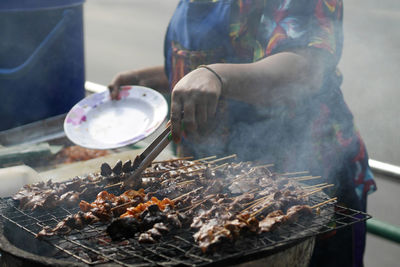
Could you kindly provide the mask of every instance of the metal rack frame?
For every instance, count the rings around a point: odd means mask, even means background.
[[[56,236],[46,238],[42,241],[54,248],[54,255],[41,255],[66,261],[83,263],[88,265],[113,264],[119,266],[197,266],[206,266],[220,264],[236,263],[267,256],[282,250],[289,246],[306,238],[336,230],[371,218],[369,214],[328,203],[321,211],[320,215],[316,215],[313,219],[300,220],[293,224],[281,226],[276,232],[257,235],[248,235],[235,241],[233,246],[231,242],[225,243],[214,253],[203,254],[193,239],[191,229],[182,229],[163,237],[158,243],[149,245],[140,244],[136,239],[129,239],[118,242],[112,242],[105,231],[106,226],[100,223],[88,226],[82,230],[74,230],[70,235]],[[0,199],[0,209],[3,223],[9,223],[24,232],[34,236],[45,226],[53,227],[67,216],[78,211],[78,208],[68,209],[59,207],[55,210],[45,211],[24,211],[15,206],[10,199]],[[312,204],[323,202],[322,198],[316,196],[311,199]]]

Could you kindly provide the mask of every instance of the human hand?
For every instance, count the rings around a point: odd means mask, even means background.
[[[172,137],[175,143],[180,142],[181,136],[183,131],[181,125],[184,124],[184,129],[187,133],[204,131],[207,126],[207,122],[215,117],[218,101],[220,97],[222,89],[222,83],[214,73],[205,68],[199,68],[185,75],[173,88],[171,102],[171,121]]]
[[[120,87],[124,85],[135,85],[139,84],[139,71],[133,70],[134,71],[129,71],[118,73],[112,80],[110,85],[108,85],[108,88],[110,92],[111,99],[114,100],[119,100],[119,95]]]
[[[162,93],[169,93],[169,83],[164,71],[164,66],[160,65],[161,66],[156,66],[137,70],[133,70],[119,73],[114,78],[109,86],[110,94],[112,99],[118,99],[118,95],[120,86],[127,85],[138,85],[148,87],[156,90]]]

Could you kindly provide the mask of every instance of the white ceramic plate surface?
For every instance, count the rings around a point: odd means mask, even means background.
[[[161,94],[152,89],[140,86],[123,86],[119,94],[120,100],[111,100],[108,90],[100,93],[93,94],[83,99],[73,107],[67,115],[64,124],[64,130],[68,138],[74,143],[83,147],[95,149],[110,149],[124,146],[138,142],[152,133],[157,129],[166,118],[168,110],[167,102]]]

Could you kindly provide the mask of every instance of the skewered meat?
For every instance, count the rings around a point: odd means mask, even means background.
[[[112,172],[116,174],[117,175],[121,174],[122,170],[122,161],[120,160],[118,160],[116,164],[112,170]]]
[[[132,164],[131,160],[127,160],[123,165],[122,167],[122,171],[125,173],[131,172],[133,170],[132,165]]]
[[[83,161],[108,155],[110,153],[106,150],[98,150],[85,148],[78,146],[71,146],[61,150],[57,155],[57,158],[62,159],[63,159],[64,163],[70,163],[74,162]]]
[[[154,164],[145,170],[142,178],[137,181],[147,188],[136,191],[129,190],[118,196],[102,190],[93,202],[81,201],[79,205],[82,212],[68,217],[52,229],[44,228],[37,236],[44,236],[58,234],[67,234],[73,229],[83,229],[88,223],[99,222],[108,224],[107,231],[113,241],[125,238],[134,238],[143,243],[154,243],[161,239],[163,235],[168,235],[179,229],[192,230],[194,239],[204,252],[212,250],[219,244],[228,240],[233,241],[246,234],[257,234],[274,231],[278,228],[313,214],[311,208],[305,205],[308,201],[306,192],[288,178],[271,173],[265,166],[254,166],[250,163],[244,162],[215,166],[180,160],[175,160]],[[63,194],[49,194],[55,197],[44,198],[50,203],[43,204],[35,198],[30,199],[38,206],[51,206],[52,200],[56,204],[62,200],[73,204],[80,195],[65,188],[76,188],[82,193],[82,185],[90,187],[92,183],[62,184],[50,189]],[[102,174],[107,179],[125,179],[138,166],[140,158],[136,157],[135,163],[118,161],[113,168],[103,163]],[[29,200],[19,202],[26,205]],[[42,185],[41,192],[45,192]]]
[[[144,203],[140,203],[140,204],[136,206],[131,208],[127,208],[127,211],[119,217],[138,217],[147,207],[150,212],[156,209],[157,206],[161,211],[165,209],[167,204],[168,205],[172,205],[173,207],[173,202],[167,198],[166,198],[161,201],[156,198],[157,197],[153,197],[148,201]]]
[[[267,232],[272,231],[278,227],[281,224],[287,221],[287,218],[281,210],[276,210],[278,211],[274,211],[268,214],[266,218],[261,221],[260,221],[259,225],[261,233],[262,232]]]
[[[146,232],[145,233],[141,233],[139,236],[138,241],[141,243],[156,243],[156,242],[152,236],[152,235]]]
[[[63,220],[58,223],[55,228],[45,227],[35,236],[38,238],[40,238],[44,236],[51,236],[55,234],[66,234],[70,233],[73,229],[83,229],[86,225],[94,223],[99,221],[99,218],[94,215],[90,212],[85,213],[81,211],[78,212],[78,213],[71,215],[68,216]]]
[[[291,207],[287,210],[286,215],[280,210],[275,211],[268,214],[268,216],[259,223],[261,232],[267,232],[275,230],[276,228],[282,224],[288,223],[292,223],[296,222],[301,215],[306,216],[312,216],[313,214],[311,208],[307,205],[296,205]]]
[[[102,163],[101,168],[101,172],[100,172],[102,176],[107,176],[111,175],[113,171],[112,170],[109,164],[107,163]]]
[[[77,177],[66,183],[54,183],[50,180],[45,183],[41,182],[30,185],[26,185],[11,198],[18,202],[21,209],[28,209],[32,210],[53,208],[59,205],[65,204],[68,206],[72,206],[76,204],[81,196],[90,196],[93,192],[98,190],[95,184],[92,184],[93,179],[89,177],[82,179]]]
[[[133,190],[129,190],[118,196],[116,196],[105,191],[100,192],[94,202],[90,203],[83,200],[80,202],[79,206],[81,210],[77,214],[70,215],[60,222],[59,222],[55,228],[51,228],[45,227],[38,233],[37,237],[48,236],[56,234],[61,234],[61,235],[70,233],[74,229],[83,229],[86,225],[95,223],[100,221],[105,222],[111,221],[113,217],[117,217],[125,211],[129,205],[136,205],[144,200],[145,195],[143,189],[138,191]]]

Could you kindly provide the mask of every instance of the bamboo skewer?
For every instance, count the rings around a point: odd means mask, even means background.
[[[189,156],[187,157],[183,157],[166,160],[160,161],[153,161],[152,164],[163,163],[172,162],[182,160],[188,160],[193,158],[193,156]]]
[[[257,169],[261,168],[265,168],[272,167],[275,165],[272,163],[263,165],[256,166],[252,167]]]
[[[312,189],[313,188],[323,186],[328,184],[326,183],[320,183],[322,184],[318,184],[309,186],[302,187],[302,189]]]
[[[289,175],[294,175],[303,174],[307,174],[310,172],[306,171],[300,171],[298,172],[290,172],[279,174],[282,175],[286,176]]]
[[[123,184],[123,182],[119,182],[114,184],[108,185],[107,185],[103,188],[106,189],[113,187],[119,186]]]
[[[265,196],[261,198],[257,199],[257,201],[250,206],[246,208],[243,210],[241,211],[243,212],[248,210],[264,202],[268,199],[269,201],[268,197],[272,196],[270,195],[266,195],[268,196]]]
[[[287,177],[287,179],[295,180],[302,179],[307,178],[305,179],[310,178],[314,176],[308,175],[307,176],[303,176],[293,177]]]
[[[112,208],[111,207],[111,211],[113,211],[119,208],[121,208],[125,206],[129,206],[127,205],[137,203],[137,201],[129,201],[131,202],[127,202],[120,205],[116,206]]]
[[[213,155],[215,156],[211,156],[207,157],[194,160],[192,161],[195,162],[206,161],[212,159],[214,159],[218,156]]]
[[[272,205],[272,203],[271,203],[267,205],[261,208],[261,209],[254,212],[250,215],[250,217],[254,217],[255,216],[266,209]]]
[[[186,172],[184,173],[187,174],[188,174],[200,171],[204,171],[207,169],[205,168],[200,168],[198,169]]]
[[[188,180],[178,183],[177,184],[177,185],[181,185],[188,184],[195,182],[197,180]]]
[[[184,208],[178,211],[183,211],[183,210],[187,211],[193,209],[197,207],[208,200],[216,196],[214,195],[210,195],[208,196],[204,199],[193,205],[189,207]]]
[[[237,156],[236,154],[232,154],[232,155],[217,159],[216,159],[212,161],[206,162],[209,164],[213,164],[217,162],[233,158],[237,157]]]
[[[292,180],[299,181],[304,181],[316,179],[320,179],[322,177],[320,176],[306,176],[302,177],[297,177],[292,179]]]
[[[188,168],[199,165],[199,163],[194,163],[187,165],[178,167],[178,168],[171,169],[161,170],[150,172],[144,172],[142,175],[146,177],[148,176],[146,175],[153,175],[166,173],[172,171],[176,171],[181,170],[187,168]]]
[[[334,186],[334,184],[329,184],[324,186],[323,186],[316,189],[301,196],[301,197],[305,197],[315,193],[321,191],[326,188]]]
[[[332,202],[337,201],[337,197],[336,197],[329,199],[323,202],[317,204],[311,207],[311,209],[314,209],[326,204],[330,202]]]
[[[228,165],[228,163],[224,163],[224,164],[219,165],[209,169],[212,170],[212,171],[217,169],[222,168]]]
[[[172,200],[172,202],[174,202],[188,195],[190,195],[190,194],[195,192],[203,188],[203,186],[200,187],[184,194]]]
[[[255,192],[259,190],[258,188],[255,188],[247,192],[242,194],[243,195],[236,196],[238,197],[246,194],[250,194]]]

